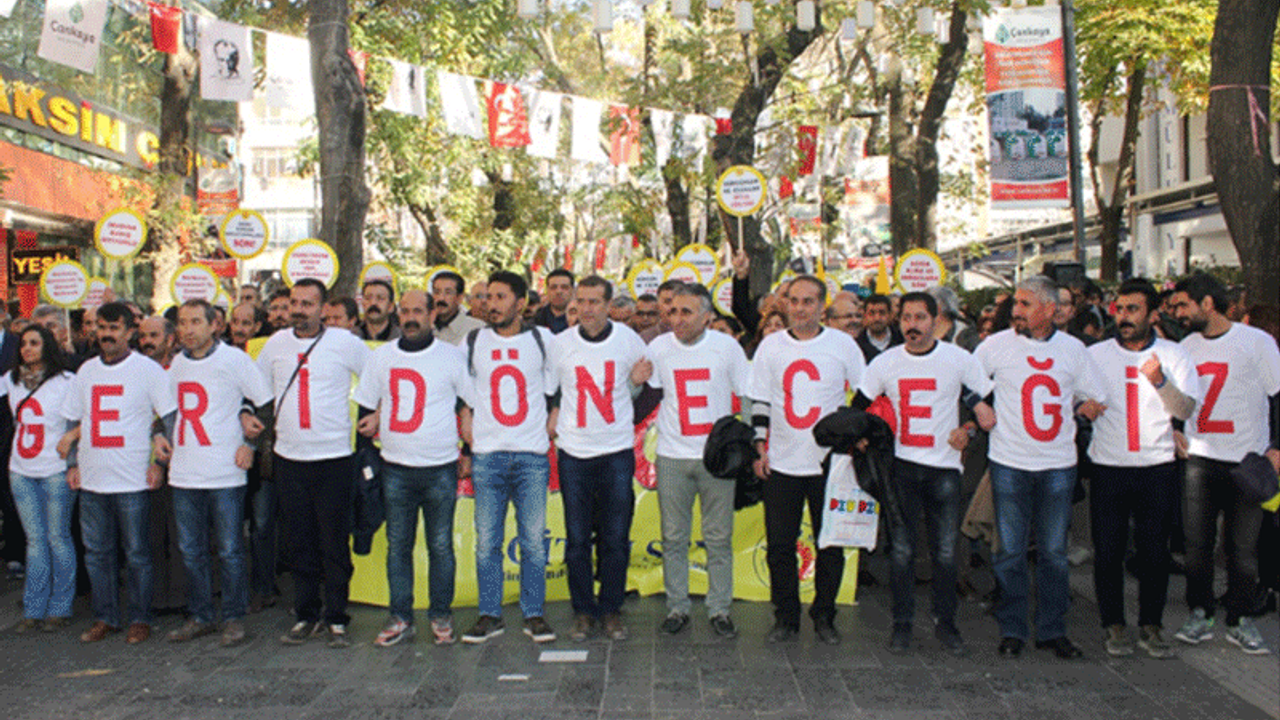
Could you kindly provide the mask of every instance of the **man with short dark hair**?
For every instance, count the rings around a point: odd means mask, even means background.
[[[261,305],[262,301],[258,285],[247,283],[240,286],[237,297],[237,303],[249,303],[255,306]]]
[[[459,275],[450,271],[436,273],[431,283],[431,291],[435,307],[434,316],[434,331],[435,337],[455,346],[461,345],[470,331],[484,327],[484,322],[461,312],[461,301],[465,294],[465,280]]]
[[[359,318],[359,307],[353,298],[346,296],[331,297],[325,302],[322,312],[322,321],[326,327],[340,329],[359,334],[357,326]]]
[[[357,324],[356,334],[365,340],[386,341],[397,339],[400,335],[398,319],[395,313],[395,290],[391,283],[377,278],[365,282],[361,290],[361,297],[364,308],[364,316]]]
[[[290,290],[282,289],[274,292],[268,304],[268,324],[272,332],[290,327]]]
[[[671,330],[670,314],[673,308],[674,291],[677,286],[684,283],[678,280],[667,280],[660,285],[657,292],[658,316],[658,322],[639,333],[640,338],[646,345],[659,335]]]
[[[629,325],[635,310],[635,300],[628,295],[615,295],[609,303],[609,316],[611,321]]]
[[[826,326],[846,333],[856,340],[861,333],[861,312],[852,294],[842,292],[835,297],[824,313],[824,319]]]
[[[561,332],[569,327],[569,323],[566,312],[569,303],[572,298],[575,285],[575,279],[573,273],[565,268],[557,268],[549,272],[546,278],[546,303],[534,313],[533,320],[535,325],[548,327],[553,334]]]
[[[863,300],[863,331],[857,339],[857,344],[863,354],[865,362],[869,363],[881,352],[903,343],[901,333],[892,320],[894,314],[890,298],[883,295],[871,295]]]
[[[659,313],[657,296],[651,293],[644,293],[637,298],[635,310],[632,317],[632,321],[628,324],[635,332],[640,333],[652,327],[657,324]]]
[[[152,316],[142,320],[138,327],[138,349],[145,355],[165,368],[169,366],[178,348],[176,330],[174,324],[162,317]]]

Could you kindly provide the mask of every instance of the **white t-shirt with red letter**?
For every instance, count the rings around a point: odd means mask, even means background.
[[[862,353],[847,333],[823,327],[814,338],[799,341],[788,331],[776,332],[766,338],[757,349],[752,364],[749,394],[752,400],[769,404],[769,422],[768,459],[770,468],[789,475],[804,476],[821,475],[821,463],[828,449],[816,445],[811,428],[820,420],[846,403],[846,387],[857,388],[865,367]]]
[[[1264,453],[1268,446],[1268,397],[1280,391],[1280,354],[1275,339],[1257,328],[1235,323],[1230,330],[1217,338],[1209,339],[1196,332],[1181,341],[1182,347],[1189,353],[1199,373],[1204,396],[1193,417],[1187,421],[1188,454],[1238,464],[1248,452]]]
[[[256,407],[270,403],[273,397],[262,374],[249,356],[235,347],[215,342],[211,352],[198,360],[180,352],[168,368],[170,387],[178,407],[172,442],[173,451],[169,472],[169,483],[175,487],[194,489],[218,489],[236,487],[246,484],[246,473],[235,465],[235,453],[244,441],[239,415],[242,399],[249,399]]]
[[[302,358],[317,338],[298,338],[292,329],[285,328],[273,334],[264,345],[257,359],[258,366],[269,382],[277,408],[275,420],[276,434],[274,453],[293,461],[316,461],[351,455],[351,414],[349,400],[353,376],[362,370],[369,354],[368,346],[351,332],[334,329],[324,331],[315,348],[303,362]],[[302,364],[287,392],[285,388],[301,360]]]
[[[555,385],[554,379],[549,377],[553,367],[545,355],[551,351],[552,334],[545,328],[536,327],[509,337],[502,336],[487,326],[478,332],[471,356],[474,410],[472,451],[476,454],[496,452],[515,452],[546,453],[548,449],[546,394],[547,388]],[[543,342],[540,346],[533,333],[540,333]]]
[[[33,393],[20,383],[13,384],[10,373],[5,373],[0,380],[0,394],[7,394],[15,425],[9,465],[9,470],[21,476],[33,478],[46,478],[65,471],[68,463],[57,454],[56,446],[67,429],[67,423],[61,412],[73,375],[67,371],[44,381]]]
[[[933,468],[962,469],[961,453],[949,444],[950,433],[959,426],[959,400],[963,386],[984,397],[991,392],[992,382],[973,355],[951,344],[939,341],[929,353],[918,355],[908,352],[905,345],[896,346],[876,355],[864,374],[859,391],[870,400],[884,394],[892,402],[898,426],[895,456],[906,461]]]
[[[471,392],[464,351],[436,337],[426,348],[415,352],[404,351],[396,341],[382,346],[372,352],[361,374],[354,398],[360,406],[379,410],[379,435],[382,459],[392,463],[415,468],[438,466],[456,461],[459,455],[456,408],[459,397],[469,406]]]
[[[1088,351],[1103,374],[1107,394],[1111,401],[1107,411],[1094,421],[1088,457],[1094,462],[1103,465],[1119,467],[1148,467],[1175,461],[1175,449],[1171,418],[1155,388],[1138,370],[1154,354],[1159,358],[1165,381],[1199,403],[1202,397],[1200,380],[1189,355],[1176,343],[1156,337],[1152,345],[1140,351],[1132,351],[1125,348],[1115,339],[1097,343],[1089,347]]]
[[[702,459],[707,436],[717,420],[732,413],[732,396],[746,397],[750,369],[744,351],[732,337],[709,329],[693,345],[683,345],[671,331],[658,336],[647,347],[646,353],[654,367],[648,385],[663,390],[663,398],[657,418],[658,438],[657,451],[660,456],[676,459]]]
[[[1107,400],[1106,387],[1100,372],[1080,340],[1057,330],[1047,340],[1034,340],[1009,329],[988,337],[975,349],[975,355],[988,375],[994,380],[996,425],[991,434],[988,456],[991,460],[1018,470],[1037,471],[1074,467],[1077,463],[1074,410],[1075,398],[1089,398],[1105,404]]]
[[[637,334],[627,326],[610,321],[612,328],[605,340],[594,342],[584,339],[579,325],[556,335],[548,349],[549,360],[553,366],[553,381],[562,393],[556,430],[558,447],[574,457],[591,458],[630,449],[634,442],[633,408],[629,385],[629,374],[635,363],[644,356],[645,346]]]
[[[62,408],[62,415],[71,422],[81,422],[77,456],[82,488],[93,492],[107,494],[147,490],[146,471],[150,459],[153,418],[174,412],[176,406],[165,370],[156,362],[137,352],[130,352],[126,357],[111,365],[105,364],[99,356],[84,362],[72,381]]]

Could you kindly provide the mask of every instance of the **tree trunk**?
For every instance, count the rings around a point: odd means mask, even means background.
[[[1100,279],[1106,282],[1114,281],[1117,275],[1119,247],[1125,200],[1132,193],[1136,147],[1140,132],[1139,122],[1141,116],[1147,65],[1146,59],[1140,58],[1134,61],[1129,77],[1123,133],[1116,175],[1109,201],[1104,202],[1098,186],[1095,191],[1097,198],[1101,225],[1099,238],[1101,255]],[[1096,153],[1091,152],[1091,160],[1096,163]]]
[[[910,114],[914,105],[913,93],[903,84],[903,69],[901,59],[891,51],[884,76],[888,97],[889,131],[890,229],[893,254],[897,258],[915,245],[916,221],[917,214],[916,203],[919,197],[915,164],[914,138],[910,126]]]
[[[425,263],[427,267],[452,262],[451,251],[441,235],[433,208],[428,204],[409,203],[406,207],[425,235]]]
[[[1238,253],[1246,283],[1253,297],[1275,299],[1275,289],[1280,286],[1280,255],[1277,237],[1277,215],[1280,196],[1277,168],[1271,160],[1269,114],[1272,46],[1280,0],[1220,0],[1211,47],[1210,101],[1207,115],[1208,155],[1220,203],[1220,207]]]
[[[937,143],[946,107],[952,95],[963,64],[968,45],[968,36],[966,28],[967,14],[957,0],[952,4],[949,27],[949,41],[942,47],[937,63],[934,78],[921,113],[915,146],[915,155],[918,189],[915,247],[937,250],[936,210],[940,183],[940,174]]]
[[[335,287],[337,293],[354,295],[363,263],[363,229],[371,194],[364,180],[366,103],[365,92],[348,52],[348,5],[346,0],[311,0],[309,32],[316,112],[318,123],[322,205],[320,238],[334,249],[340,261],[340,271]]]
[[[188,183],[194,166],[191,135],[192,123],[192,89],[196,75],[197,65],[194,55],[180,42],[178,54],[165,54],[161,95],[159,160],[157,168],[162,185],[155,201],[159,208],[175,206],[183,202],[188,190]],[[151,257],[153,278],[152,307],[160,308],[172,302],[169,289],[171,277],[182,262],[182,239],[173,228],[153,228],[152,235],[156,248]]]
[[[666,205],[672,225],[672,233],[674,249],[678,250],[692,243],[692,235],[690,219],[689,193],[678,174],[674,172],[669,173],[664,171],[663,175],[666,188]],[[675,160],[668,160],[668,166],[674,165]]]

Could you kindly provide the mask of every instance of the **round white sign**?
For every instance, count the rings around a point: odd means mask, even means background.
[[[293,244],[285,252],[282,267],[282,276],[287,285],[291,287],[299,280],[306,278],[313,278],[322,282],[329,288],[336,282],[339,270],[339,261],[335,252],[325,243],[317,239],[304,239]]]
[[[715,284],[711,292],[713,301],[717,309],[724,315],[733,315],[732,306],[733,287],[731,278],[723,278]]]
[[[170,284],[171,295],[176,303],[180,304],[189,300],[202,300],[212,303],[218,295],[221,289],[217,276],[208,266],[198,263],[189,263],[178,268],[173,274]]]
[[[662,265],[651,259],[645,259],[636,264],[625,282],[630,289],[633,297],[638,299],[642,294],[656,294],[658,288],[664,280],[665,270]]]
[[[745,165],[730,166],[719,178],[716,187],[717,199],[721,207],[727,214],[737,217],[743,217],[755,214],[763,204],[767,193],[767,184],[763,175],[753,167]]]
[[[49,265],[42,274],[40,280],[41,291],[51,303],[61,308],[68,309],[78,307],[88,290],[89,277],[84,267],[78,262],[71,260],[59,260]]]
[[[81,304],[86,308],[97,308],[104,304],[106,294],[109,289],[108,283],[103,278],[95,277],[90,279],[88,285],[87,292]]]
[[[719,261],[714,249],[704,244],[693,244],[685,246],[675,256],[679,261],[688,263],[696,268],[701,278],[699,282],[708,286],[713,282],[719,270]]]
[[[113,210],[104,215],[95,226],[94,239],[95,245],[100,253],[110,259],[123,260],[136,255],[141,249],[146,239],[147,225],[142,215],[136,211],[129,208],[120,207]]]
[[[676,261],[672,263],[666,273],[665,280],[675,280],[686,283],[700,283],[701,279],[698,269],[689,263]]]
[[[223,249],[230,255],[239,259],[251,259],[262,253],[268,243],[270,232],[265,218],[259,213],[252,210],[241,209],[227,214],[220,227],[220,238]]]
[[[894,270],[894,278],[897,284],[904,292],[923,291],[943,283],[947,277],[944,263],[938,255],[927,249],[918,248],[905,253],[897,260]]]

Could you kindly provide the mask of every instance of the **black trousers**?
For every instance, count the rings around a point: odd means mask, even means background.
[[[1161,626],[1168,593],[1169,561],[1168,543],[1171,530],[1171,509],[1177,506],[1181,487],[1176,463],[1170,462],[1150,467],[1116,467],[1095,464],[1090,496],[1091,533],[1095,549],[1094,582],[1102,626],[1124,625],[1124,564],[1132,518],[1137,573],[1139,581],[1138,626]]]
[[[808,504],[814,548],[820,532],[826,481],[821,475],[793,476],[774,471],[763,484],[763,496],[767,541],[767,561],[770,577],[771,599],[777,623],[798,626],[800,618],[799,575],[797,548],[804,508]],[[817,551],[814,573],[815,595],[810,611],[812,619],[829,621],[835,616],[835,601],[842,579],[845,561],[844,548],[833,547]]]
[[[1229,626],[1235,625],[1240,617],[1251,610],[1257,596],[1258,568],[1257,545],[1264,512],[1258,503],[1245,500],[1238,491],[1230,475],[1233,463],[1193,456],[1187,459],[1184,492],[1184,529],[1186,546],[1187,600],[1189,608],[1204,608],[1208,616],[1213,616],[1215,602],[1213,590],[1214,560],[1218,515],[1223,514],[1223,542],[1227,566],[1227,594],[1224,602]]]
[[[355,492],[355,464],[353,455],[318,461],[294,461],[276,455],[274,459],[275,481],[279,495],[283,535],[286,545],[286,552],[295,587],[295,614],[298,621],[316,622],[322,619],[329,624],[347,624],[350,620],[347,610],[350,580],[353,570],[349,539],[352,527],[352,509]]]

